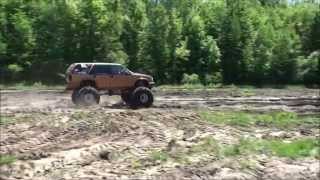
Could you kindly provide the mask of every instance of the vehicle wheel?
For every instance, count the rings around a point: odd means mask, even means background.
[[[71,97],[72,101],[75,105],[79,105],[80,103],[80,94],[79,93],[80,89],[75,89],[72,94]]]
[[[132,94],[132,102],[131,107],[135,108],[140,107],[150,107],[153,103],[153,95],[150,89],[149,89],[145,87],[139,87],[135,89]]]
[[[82,105],[88,106],[92,105],[99,104],[100,100],[100,96],[97,90],[94,88],[90,86],[86,86],[86,87],[81,88],[79,92],[80,100]]]
[[[128,105],[130,105],[131,100],[130,102],[131,98],[131,93],[122,93],[121,96],[122,101],[126,103]]]

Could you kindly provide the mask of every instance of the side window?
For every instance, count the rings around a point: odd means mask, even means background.
[[[81,71],[81,65],[79,64],[77,65],[73,68],[72,73],[77,73]]]
[[[91,73],[92,74],[110,74],[111,72],[111,70],[109,66],[101,65],[95,65],[92,70]]]
[[[111,68],[111,74],[114,75],[120,75],[123,69],[123,67],[121,66],[110,66]]]
[[[85,64],[80,64],[76,65],[73,69],[73,73],[88,73],[89,69],[90,71],[91,65]]]

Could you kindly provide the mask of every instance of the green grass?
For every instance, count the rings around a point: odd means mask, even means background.
[[[0,126],[4,126],[18,123],[29,122],[34,120],[38,118],[39,116],[39,114],[37,113],[33,113],[31,114],[20,116],[12,116],[4,115],[0,115]]]
[[[313,156],[319,158],[320,158],[320,142],[319,140],[311,139],[304,139],[300,140],[296,140],[292,142],[288,143],[284,143],[281,141],[274,140],[267,143],[266,144],[266,148],[269,149],[274,154],[281,157],[286,157],[293,158],[304,157]]]
[[[154,161],[166,162],[170,159],[176,162],[183,163],[183,164],[191,162],[189,160],[190,155],[191,156],[196,156],[202,154],[206,154],[219,156],[220,154],[220,148],[218,143],[214,138],[210,137],[206,137],[201,140],[201,142],[192,146],[186,151],[178,151],[173,153],[171,152],[167,152],[166,150],[162,150],[152,151],[150,154],[151,159]]]
[[[224,147],[222,151],[223,155],[228,157],[229,156],[247,155],[252,154],[266,154],[271,156],[286,157],[293,159],[304,157],[311,157],[320,158],[320,141],[316,139],[307,138],[309,139],[303,139],[295,140],[287,142],[280,140],[269,140],[247,139],[241,139],[238,144],[233,145]]]
[[[290,141],[274,140],[268,140],[252,138],[253,139],[240,139],[238,143],[231,145],[227,145],[219,144],[218,141],[211,137],[206,137],[196,144],[192,146],[186,151],[178,151],[173,154],[164,150],[155,150],[150,152],[149,156],[152,161],[157,161],[161,163],[166,162],[170,160],[177,162],[181,164],[186,164],[190,163],[191,157],[196,157],[200,155],[208,155],[216,157],[214,158],[222,159],[228,157],[239,157],[237,156],[246,157],[252,155],[264,154],[270,157],[274,156],[279,157],[283,157],[293,159],[308,157],[312,157],[320,159],[320,140],[313,138],[307,138],[294,140]],[[249,168],[255,165],[250,162],[245,162],[244,158],[244,162],[240,162],[244,168]],[[141,167],[141,163],[139,159],[132,162],[132,166],[137,168]]]
[[[192,155],[201,154],[205,153],[208,154],[218,154],[219,146],[218,148],[218,143],[212,138],[207,137],[209,138],[205,138],[198,144],[194,145],[187,151],[183,151],[169,152],[164,149],[165,150],[157,150],[151,151],[150,155],[149,155],[152,160],[162,162],[160,163],[167,162],[168,160],[172,160],[176,162],[183,163],[189,163],[189,161],[188,157]]]
[[[256,145],[256,144],[250,141],[242,139],[240,139],[238,144],[236,144],[228,146],[223,147],[223,148],[222,152],[224,156],[235,156],[239,155],[248,154],[251,152],[256,151],[257,146]]]
[[[152,160],[156,161],[165,162],[169,159],[170,156],[169,155],[166,151],[160,150],[158,151],[152,151],[150,155]]]
[[[274,127],[282,129],[289,128],[293,128],[302,125],[307,125],[315,127],[319,125],[320,120],[320,116],[298,116],[297,114],[289,112],[276,112],[265,114],[260,114],[241,112],[218,112],[202,111],[199,112],[201,119],[213,124],[218,124],[236,126],[248,127],[253,125],[257,126],[261,126]]]
[[[212,154],[219,154],[219,145],[217,141],[213,138],[207,137],[208,138],[204,138],[202,142],[199,144],[195,145],[191,147],[188,153],[191,154],[197,154],[207,152],[205,153]]]
[[[140,160],[138,159],[133,159],[131,162],[131,167],[134,169],[139,169],[143,166]]]
[[[239,112],[217,112],[203,111],[199,113],[201,118],[204,120],[214,124],[236,125],[239,126],[246,126],[253,125],[254,121],[254,117],[251,115],[247,113]]]
[[[74,119],[78,120],[83,119],[87,119],[91,117],[90,113],[89,112],[85,112],[81,111],[80,112],[76,112],[71,115],[71,118]]]
[[[0,125],[6,125],[14,122],[17,120],[15,118],[7,116],[0,116]]]
[[[14,156],[10,155],[0,155],[0,166],[1,166],[14,163],[16,160],[16,158]]]

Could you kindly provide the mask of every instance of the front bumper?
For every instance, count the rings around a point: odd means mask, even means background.
[[[155,86],[155,82],[154,83],[153,81],[148,83],[149,85],[150,90],[152,88]]]

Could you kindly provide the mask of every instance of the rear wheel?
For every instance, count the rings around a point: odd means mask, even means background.
[[[139,87],[135,89],[132,94],[132,102],[131,107],[135,108],[140,107],[150,107],[153,103],[153,95],[150,89],[149,89],[145,87]]]
[[[80,103],[80,94],[79,93],[80,89],[75,89],[73,92],[71,97],[72,101],[75,105],[79,105]]]
[[[79,97],[81,105],[87,106],[96,105],[94,104],[99,104],[100,100],[100,96],[97,90],[94,88],[90,86],[86,86],[86,87],[81,88],[79,92]]]

